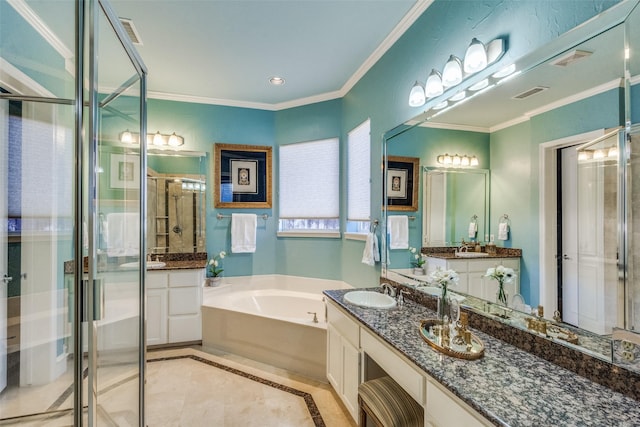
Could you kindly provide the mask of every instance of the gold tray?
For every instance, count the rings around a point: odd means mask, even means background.
[[[453,347],[451,346],[443,346],[441,337],[438,332],[442,327],[441,322],[437,319],[427,319],[420,322],[420,334],[427,344],[440,352],[453,357],[468,360],[475,360],[483,357],[485,348],[484,344],[478,337],[471,333],[471,342],[470,346],[466,346],[462,345]]]

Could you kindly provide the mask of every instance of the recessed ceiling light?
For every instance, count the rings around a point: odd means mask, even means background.
[[[278,86],[283,85],[284,85],[285,81],[285,79],[281,77],[275,76],[269,79],[270,84]]]

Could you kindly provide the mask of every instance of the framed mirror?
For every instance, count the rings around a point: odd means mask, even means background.
[[[567,268],[563,251],[567,248],[567,238],[558,233],[563,199],[561,161],[563,151],[575,154],[576,167],[578,148],[622,127],[632,119],[633,107],[634,79],[625,79],[625,70],[635,63],[634,49],[640,42],[633,34],[638,29],[624,21],[637,19],[638,10],[629,15],[635,4],[623,3],[511,64],[500,64],[513,67],[509,75],[496,77],[495,70],[475,76],[464,83],[427,102],[422,113],[386,133],[384,139],[384,155],[417,156],[425,168],[421,191],[424,199],[418,213],[420,226],[409,228],[410,246],[441,243],[445,246],[458,245],[462,236],[468,236],[466,226],[457,225],[453,237],[441,223],[437,228],[444,234],[442,239],[434,237],[429,217],[457,217],[440,204],[437,214],[430,212],[429,199],[434,198],[433,185],[427,181],[428,171],[438,169],[437,157],[439,153],[476,155],[480,162],[479,168],[488,170],[489,176],[486,231],[476,237],[486,244],[486,234],[497,234],[500,215],[509,214],[511,231],[508,238],[498,243],[501,247],[520,249],[522,253],[519,275],[520,292],[527,306],[543,305],[549,319],[555,314],[561,325],[581,334],[578,344],[568,344],[604,360],[611,360],[609,337],[613,327],[635,329],[634,320],[624,316],[637,306],[633,296],[639,293],[633,283],[616,280],[630,274],[628,254],[625,250],[628,240],[624,232],[613,231],[614,250],[621,255],[612,261],[620,273],[605,287],[604,279],[589,285],[600,293],[588,294],[583,286],[577,297],[562,292],[562,276],[557,273]],[[626,142],[619,132],[613,139],[616,150],[611,160],[616,166],[615,177],[616,192],[629,191],[624,185],[627,166],[618,154],[624,151]],[[592,317],[593,325],[587,326],[563,316],[565,302],[576,304],[579,310]],[[407,267],[410,257],[390,250],[387,268],[382,275]],[[611,229],[595,221],[589,229],[579,230],[578,234],[590,233],[597,237],[611,234]],[[606,203],[616,203],[615,192],[612,200],[593,200],[588,209],[607,211]],[[448,140],[422,137],[426,129],[451,134]],[[613,305],[614,323],[605,323],[606,311],[599,308],[604,303]],[[482,311],[483,300],[469,297],[467,303]],[[468,99],[463,102],[451,102],[450,97],[464,91]],[[470,88],[487,78],[487,87],[480,92]],[[618,224],[626,222],[625,212],[619,211],[615,217]],[[469,223],[472,214],[466,212],[459,221]],[[447,100],[447,108],[437,110],[431,108]],[[423,144],[407,143],[412,139],[423,139]],[[626,204],[630,206],[635,195],[628,195]],[[406,277],[405,283],[420,285]],[[610,245],[612,238],[600,239]],[[463,152],[473,149],[479,152]]]

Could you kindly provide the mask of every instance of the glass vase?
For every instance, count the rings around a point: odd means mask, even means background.
[[[496,293],[496,302],[501,305],[506,307],[508,304],[508,296],[504,288],[504,283],[500,281],[498,283],[498,289]]]
[[[443,287],[441,295],[438,298],[438,304],[437,311],[438,319],[443,323],[448,323],[450,318],[450,299],[446,287]]]

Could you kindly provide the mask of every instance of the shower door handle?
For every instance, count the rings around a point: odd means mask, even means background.
[[[573,259],[566,254],[564,254],[562,258],[564,260],[570,260]]]
[[[6,274],[5,273],[2,279],[1,279],[3,283],[8,284],[9,282],[13,280],[14,279]]]

